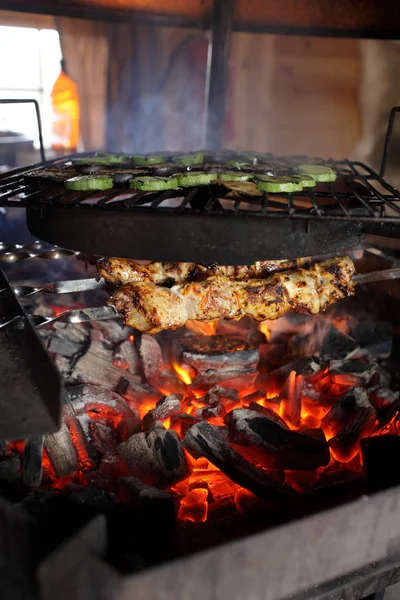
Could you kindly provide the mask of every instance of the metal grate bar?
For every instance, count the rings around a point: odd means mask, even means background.
[[[187,209],[188,206],[194,199],[197,193],[197,188],[195,188],[189,192],[183,200],[180,205],[178,209],[179,210]]]
[[[367,178],[356,170],[356,165],[360,163],[350,163],[350,161],[346,161],[349,165],[352,170],[361,180],[384,204],[388,206],[397,213],[400,214],[400,207],[394,204],[392,200],[382,195],[377,189],[372,186],[370,182],[370,178]],[[396,198],[400,201],[399,195],[397,191],[378,175],[376,177],[377,182],[383,187],[392,193],[394,198]]]
[[[231,197],[228,188],[208,186],[176,191],[154,192],[133,192],[129,189],[119,188],[105,191],[73,192],[66,190],[62,184],[58,185],[54,183],[38,187],[38,182],[31,183],[23,176],[35,167],[17,169],[7,174],[0,174],[0,205],[5,206],[48,207],[64,209],[69,208],[90,210],[127,211],[134,213],[156,213],[168,215],[172,218],[176,213],[199,214],[204,218],[214,215],[221,219],[226,215],[233,215],[238,218],[260,219],[258,218],[339,221],[359,221],[395,222],[400,221],[400,193],[369,167],[361,163],[347,160],[339,161],[327,161],[339,174],[337,183],[320,184],[315,188],[304,189],[301,193],[257,196],[249,196],[239,192],[239,196]],[[48,166],[69,166],[71,157],[49,161]],[[171,199],[171,203],[163,201]]]
[[[170,198],[174,195],[175,192],[171,190],[165,192],[158,198],[157,198],[151,202],[151,207],[154,208],[158,207],[161,203]]]

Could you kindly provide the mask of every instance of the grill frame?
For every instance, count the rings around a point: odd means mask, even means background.
[[[228,190],[220,184],[167,192],[136,192],[118,187],[104,192],[70,192],[61,184],[42,185],[26,181],[27,172],[44,167],[39,164],[0,175],[0,205],[26,208],[28,226],[32,234],[47,242],[67,248],[92,254],[151,260],[214,262],[237,264],[266,259],[292,258],[325,253],[332,253],[357,246],[368,232],[400,238],[400,193],[372,169],[359,162],[328,160],[327,163],[338,171],[339,177],[335,184],[319,184],[315,190],[310,189],[297,194],[264,194],[260,197],[242,195],[235,199],[227,199]],[[93,156],[93,152],[48,161],[45,166],[66,166],[77,156]],[[310,207],[298,206],[306,200]],[[175,206],[163,205],[175,201]],[[374,189],[380,184],[381,190]]]

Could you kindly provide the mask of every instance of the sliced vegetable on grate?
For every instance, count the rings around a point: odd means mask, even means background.
[[[253,178],[254,175],[252,173],[248,173],[240,171],[223,171],[218,173],[218,175],[217,179],[221,181],[247,181]]]
[[[173,161],[181,165],[188,167],[195,165],[202,165],[204,161],[204,154],[203,150],[198,152],[193,152],[185,154],[178,155],[173,157]]]
[[[316,181],[312,176],[300,173],[297,173],[296,176],[300,181],[303,187],[308,188],[317,186],[316,185]]]
[[[161,156],[155,155],[137,155],[133,157],[133,161],[135,165],[142,166],[149,166],[161,164],[165,162],[165,158]]]
[[[299,178],[295,177],[277,177],[265,175],[257,175],[257,186],[260,191],[265,191],[273,193],[280,193],[284,192],[287,193],[301,191],[302,189],[302,184]]]
[[[129,188],[144,191],[160,191],[178,189],[178,177],[170,177],[144,176],[138,178],[132,179],[129,184]]]
[[[194,172],[180,174],[177,178],[179,186],[184,187],[192,187],[210,184],[217,179],[217,173]]]
[[[113,188],[114,181],[112,176],[102,175],[90,175],[86,176],[80,176],[71,178],[65,181],[65,186],[68,190],[75,191],[104,190]]]
[[[73,165],[92,165],[96,164],[103,165],[108,165],[126,163],[131,163],[132,157],[128,155],[122,154],[116,154],[109,153],[105,154],[100,154],[93,156],[79,157],[72,159]]]
[[[315,181],[320,182],[331,182],[336,180],[337,176],[335,172],[329,167],[324,165],[318,165],[306,163],[303,163],[293,168],[295,172],[301,175],[307,175],[312,177]]]

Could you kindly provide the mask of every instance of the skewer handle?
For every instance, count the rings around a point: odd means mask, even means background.
[[[396,268],[373,272],[368,273],[356,274],[353,278],[354,285],[364,284],[368,283],[372,283],[400,278],[400,267]]]

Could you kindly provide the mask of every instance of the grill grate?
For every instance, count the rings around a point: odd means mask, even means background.
[[[222,185],[214,185],[177,191],[157,192],[135,192],[118,188],[101,192],[72,192],[65,190],[62,184],[47,185],[39,187],[24,180],[26,172],[43,165],[35,165],[26,169],[19,169],[0,175],[0,205],[5,206],[77,208],[88,209],[93,208],[136,213],[157,212],[164,215],[172,215],[182,212],[216,216],[220,217],[226,213],[240,217],[245,216],[252,219],[267,216],[272,219],[288,219],[371,222],[400,222],[400,193],[367,165],[359,162],[328,160],[327,164],[338,172],[338,180],[333,184],[320,184],[314,189],[310,188],[295,194],[271,194],[265,193],[261,196],[249,196],[242,193],[229,194],[229,190]],[[47,166],[66,166],[71,162],[65,158],[46,162]]]
[[[28,171],[41,168],[42,164],[16,170],[0,175],[0,206],[25,207],[29,231],[40,239],[62,247],[95,255],[118,256],[137,259],[174,261],[218,262],[222,264],[246,264],[256,260],[290,258],[336,252],[357,246],[367,233],[400,237],[400,193],[372,169],[359,162],[329,160],[325,162],[339,174],[335,183],[322,183],[298,193],[248,195],[241,191],[233,191],[220,182],[206,186],[161,192],[138,192],[120,187],[104,191],[74,192],[66,190],[63,184],[35,181],[26,177]],[[68,167],[75,156],[93,156],[89,153],[85,155],[75,155],[47,162],[46,167]],[[291,159],[279,158],[280,164],[291,163]]]

